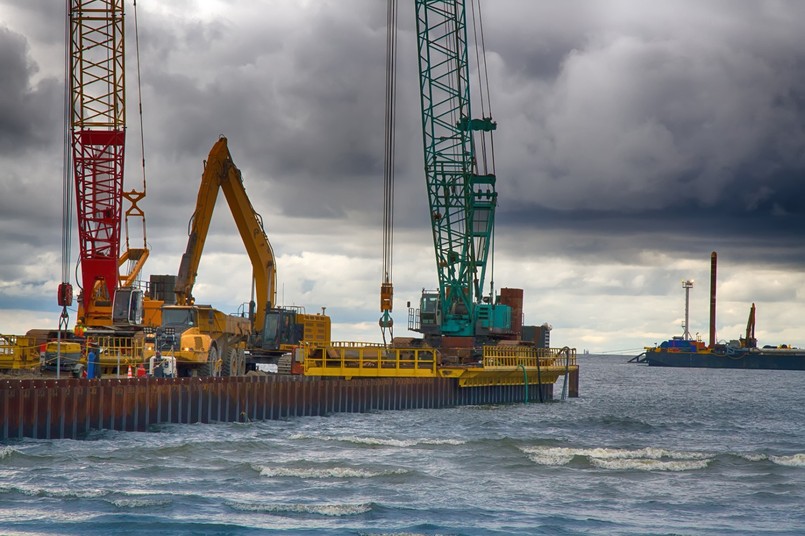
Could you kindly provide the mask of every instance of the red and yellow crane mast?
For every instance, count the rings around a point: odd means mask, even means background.
[[[125,140],[124,19],[123,0],[73,0],[71,4],[69,52],[70,62],[72,156],[76,196],[80,259],[83,289],[81,306],[87,311],[95,298],[102,296],[110,300],[117,286]]]
[[[126,116],[125,100],[124,0],[69,0],[68,74],[69,80],[71,154],[75,187],[81,273],[78,320],[90,325],[111,324],[111,302],[120,279],[119,266],[126,261],[135,261],[139,269],[147,256],[147,248],[129,250],[120,259],[122,202],[125,197],[134,205],[126,214],[143,215],[135,203],[144,197],[144,192],[123,192]],[[133,278],[125,275],[124,284],[130,285]]]

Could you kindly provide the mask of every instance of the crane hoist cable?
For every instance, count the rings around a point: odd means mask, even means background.
[[[137,77],[138,105],[140,134],[142,181],[142,187],[140,191],[134,189],[122,192],[122,197],[131,204],[124,212],[125,226],[125,242],[126,252],[124,258],[128,259],[128,266],[124,280],[126,285],[132,284],[134,277],[138,276],[143,264],[149,255],[147,243],[146,220],[144,211],[138,206],[138,202],[146,197],[146,174],[142,99],[139,36],[139,29],[137,13],[137,5],[136,0],[133,2],[134,16],[135,46]],[[143,243],[142,248],[131,248],[129,238],[129,220],[132,217],[140,218],[142,222],[142,233]]]
[[[398,5],[397,0],[388,0],[387,5],[386,73],[385,101],[384,172],[383,243],[383,264],[381,290],[381,310],[383,314],[379,321],[384,343],[386,344],[386,331],[393,340],[393,321],[390,315],[393,307],[393,289],[392,276],[393,254],[393,218],[394,196],[394,172],[396,137],[396,78],[397,60],[396,56],[397,40],[397,27]]]
[[[480,96],[481,114],[483,118],[492,117],[490,90],[489,86],[488,65],[486,60],[485,39],[482,14],[480,0],[471,0],[471,12],[475,52]],[[486,139],[485,135],[481,137],[482,173],[495,173],[494,146],[494,133],[489,132],[490,144],[489,152],[487,156]]]
[[[59,322],[59,331],[66,330],[69,317],[66,308],[72,304],[72,287],[70,283],[70,269],[73,191],[72,187],[71,140],[70,118],[71,110],[70,73],[70,55],[69,48],[65,45],[64,56],[64,83],[63,122],[64,127],[63,152],[62,241],[61,262],[61,272],[62,282],[59,288],[58,302],[63,307]],[[68,43],[70,36],[70,0],[66,0],[64,42]]]
[[[147,183],[146,178],[146,164],[144,138],[144,129],[141,78],[141,69],[139,35],[139,29],[137,11],[137,1],[133,0],[134,19],[135,47],[137,78],[138,106],[140,134],[142,182],[142,191],[132,190],[128,192],[124,192],[123,195],[132,205],[125,211],[126,243],[126,249],[129,250],[129,216],[142,217],[143,247],[147,249],[147,240],[145,214],[136,204],[146,196]]]
[[[481,0],[470,0],[472,22],[478,79],[478,85],[480,94],[481,116],[485,118],[492,118],[491,94],[489,85],[488,64],[486,60],[485,37],[483,22],[483,15],[481,7]],[[483,133],[480,137],[481,143],[482,166],[481,173],[495,175],[494,131],[489,131],[489,150],[487,154],[486,137]],[[494,299],[494,258],[495,230],[493,226],[489,239],[490,257],[490,299]]]

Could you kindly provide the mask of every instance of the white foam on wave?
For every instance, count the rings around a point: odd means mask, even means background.
[[[588,459],[589,463],[596,467],[608,469],[625,469],[671,471],[680,471],[700,469],[705,467],[712,461],[712,457],[705,453],[676,451],[665,449],[649,447],[638,449],[546,447],[521,447],[522,451],[534,462],[541,465],[556,466],[566,465],[571,462],[574,457],[583,457]]]
[[[341,478],[369,478],[397,474],[403,474],[409,471],[402,469],[398,469],[383,471],[372,471],[361,469],[346,467],[318,468],[313,467],[305,468],[287,467],[255,466],[255,469],[259,471],[261,476],[270,477],[294,477],[308,479]]]
[[[62,488],[43,488],[28,486],[15,488],[20,493],[29,496],[38,497],[42,496],[46,497],[61,498],[65,498],[92,499],[102,497],[110,493],[106,490],[98,489],[85,489],[81,490]]]
[[[124,497],[122,498],[114,498],[106,499],[108,502],[119,508],[143,508],[163,506],[171,504],[171,499],[160,499],[141,497]]]
[[[805,453],[797,453],[797,454],[786,456],[769,456],[768,459],[774,463],[780,465],[794,467],[805,467]]]
[[[4,459],[10,456],[16,452],[18,452],[13,448],[9,446],[3,446],[0,450],[0,459]]]
[[[376,533],[368,533],[358,532],[359,536],[446,536],[441,533],[436,533],[432,534],[428,533],[400,532],[394,532],[386,533],[388,532]]]
[[[325,516],[336,517],[355,515],[362,514],[371,511],[371,504],[366,503],[352,504],[255,504],[233,503],[230,505],[236,509],[244,511],[277,514],[313,514]]]
[[[370,437],[352,436],[322,436],[299,434],[294,434],[290,437],[295,440],[304,439],[313,439],[325,441],[339,441],[367,445],[401,447],[410,447],[422,444],[427,445],[461,445],[467,442],[463,440],[449,439],[434,439],[430,438],[410,439],[403,440],[399,439]]]
[[[767,455],[760,453],[740,453],[736,455],[746,460],[751,462],[755,462],[762,461],[768,459]]]
[[[707,467],[711,460],[706,459],[702,460],[675,460],[665,461],[653,459],[638,458],[628,459],[596,459],[594,458],[590,460],[591,464],[599,468],[615,470],[634,470],[657,471],[685,471],[703,469]]]

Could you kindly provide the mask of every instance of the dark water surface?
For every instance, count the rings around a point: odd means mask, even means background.
[[[374,535],[587,534],[716,535],[805,534],[805,372],[649,368],[625,363],[626,357],[581,356],[580,398],[562,402],[509,406],[487,406],[338,415],[242,424],[160,426],[154,433],[95,432],[88,440],[21,440],[0,444],[0,534],[151,534],[155,535],[350,534]]]

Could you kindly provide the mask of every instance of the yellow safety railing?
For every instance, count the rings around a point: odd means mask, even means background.
[[[527,368],[563,367],[576,365],[576,349],[564,348],[538,348],[526,346],[484,346],[483,351],[482,364],[483,368],[517,368],[521,366]]]
[[[325,348],[315,348],[308,350],[304,359],[304,370],[306,375],[317,376],[367,377],[438,377],[436,350],[429,348],[386,348],[381,344],[339,343]]]

